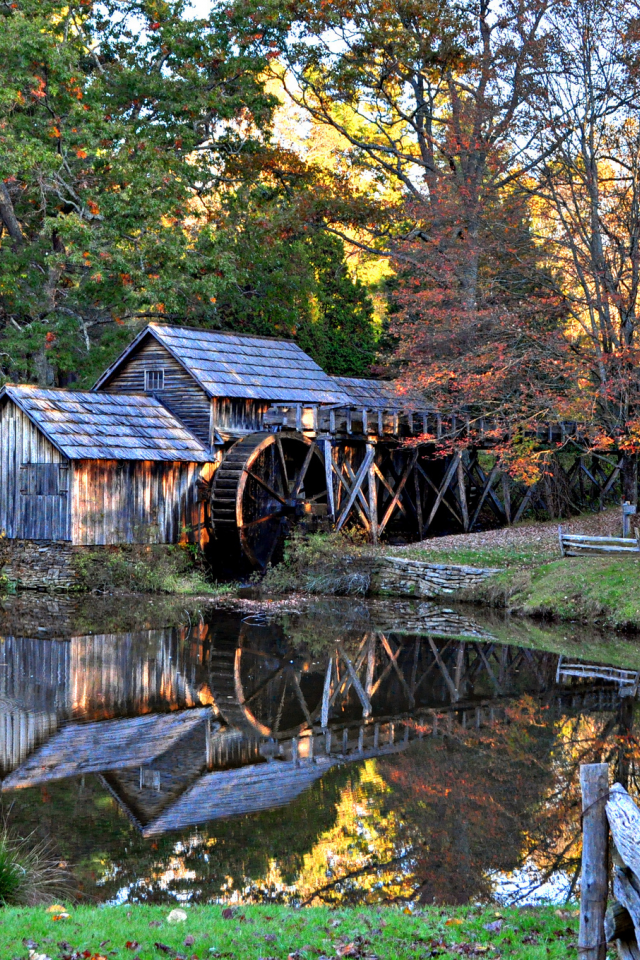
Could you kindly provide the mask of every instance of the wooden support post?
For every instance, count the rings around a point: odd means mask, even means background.
[[[373,746],[376,751],[379,746],[379,742],[380,724],[376,723],[374,726],[374,733]]]
[[[511,525],[511,498],[510,479],[507,474],[503,473],[501,479],[503,495],[505,515],[507,520],[507,524]]]
[[[378,515],[377,492],[377,487],[375,465],[375,445],[372,443],[367,443],[367,450],[371,449],[370,464],[368,470],[368,501],[369,507],[368,511],[372,544],[376,544],[378,539]]]
[[[325,751],[327,756],[329,756],[331,751],[332,733],[331,729],[327,729],[325,733]]]
[[[346,727],[343,731],[342,747],[342,751],[343,755],[346,755],[348,750],[348,730]]]
[[[608,881],[608,823],[605,808],[609,790],[609,764],[587,764],[580,767],[580,778],[582,794],[583,834],[580,922],[578,950],[582,960],[606,960],[606,942],[604,923],[607,903]]]
[[[629,538],[631,535],[631,517],[636,515],[636,505],[626,500],[622,505],[622,521],[623,529],[622,534],[623,538]]]
[[[358,740],[358,751],[361,755],[364,750],[364,728],[362,725],[359,729]]]
[[[457,465],[457,474],[458,496],[463,519],[463,527],[465,534],[469,529],[469,516],[466,492],[464,467],[462,454],[460,454]]]
[[[294,737],[291,741],[292,760],[297,767],[299,763],[298,739]]]
[[[327,491],[327,502],[328,516],[330,520],[335,519],[335,504],[333,482],[332,455],[332,445],[330,440],[323,440],[323,448],[325,467],[325,476]]]

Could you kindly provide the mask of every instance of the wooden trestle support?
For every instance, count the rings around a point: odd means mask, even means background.
[[[327,513],[337,529],[353,523],[364,528],[374,543],[382,536],[395,534],[420,540],[431,533],[456,532],[512,524],[532,515],[553,519],[586,509],[602,509],[607,502],[620,500],[624,453],[582,452],[577,424],[557,424],[537,430],[537,440],[549,443],[550,453],[542,478],[528,487],[500,468],[493,450],[496,444],[495,424],[482,423],[464,449],[465,425],[454,422],[445,423],[438,415],[352,408],[330,409],[276,405],[269,410],[265,422],[279,429],[295,428],[313,442],[324,458],[327,488]],[[438,440],[451,436],[459,449],[445,456],[436,454],[435,443],[412,446],[406,442],[428,434]],[[552,451],[558,443],[565,444],[559,454]]]
[[[584,453],[576,425],[549,426],[537,439],[548,444],[549,452],[542,478],[528,487],[500,467],[495,451],[497,431],[490,423],[465,435],[465,427],[428,414],[408,414],[398,411],[275,405],[266,412],[263,430],[238,439],[226,452],[214,476],[210,492],[210,514],[219,554],[239,558],[242,564],[261,569],[280,558],[283,541],[296,522],[339,529],[359,525],[374,543],[383,537],[417,541],[429,535],[464,532],[516,523],[528,516],[553,519],[586,509],[601,509],[607,501],[620,500],[624,453]],[[421,443],[426,434],[436,440],[452,439],[450,454],[441,455],[436,442]]]

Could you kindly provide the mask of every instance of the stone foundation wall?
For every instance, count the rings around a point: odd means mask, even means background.
[[[502,571],[490,568],[484,569],[458,565],[432,563],[398,557],[388,556],[380,559],[372,579],[371,590],[373,594],[408,596],[424,599],[435,599],[442,596],[449,596],[461,590],[475,586]]]
[[[20,588],[46,590],[70,590],[79,588],[80,582],[73,563],[74,557],[78,550],[87,550],[64,541],[11,540],[6,546],[8,559],[2,570],[2,575],[14,582]]]

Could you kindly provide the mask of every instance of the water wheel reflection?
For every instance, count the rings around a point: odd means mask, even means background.
[[[289,650],[274,650],[272,635],[267,636],[256,627],[246,626],[234,648],[218,646],[211,657],[212,683],[219,708],[227,722],[266,737],[285,738],[294,736],[307,726],[313,726],[320,716],[324,677],[322,665],[303,655],[296,656]]]

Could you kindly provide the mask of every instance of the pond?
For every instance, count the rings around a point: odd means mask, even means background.
[[[472,609],[448,609],[427,603],[324,600],[302,606],[183,607],[164,599],[79,599],[24,595],[8,599],[0,618],[0,804],[12,831],[50,841],[57,858],[69,865],[79,894],[93,902],[269,902],[337,904],[410,901],[460,903],[491,900],[503,903],[563,902],[576,895],[580,852],[579,764],[607,759],[634,793],[637,750],[633,732],[640,641],[590,633],[578,625],[557,627],[515,622]]]

